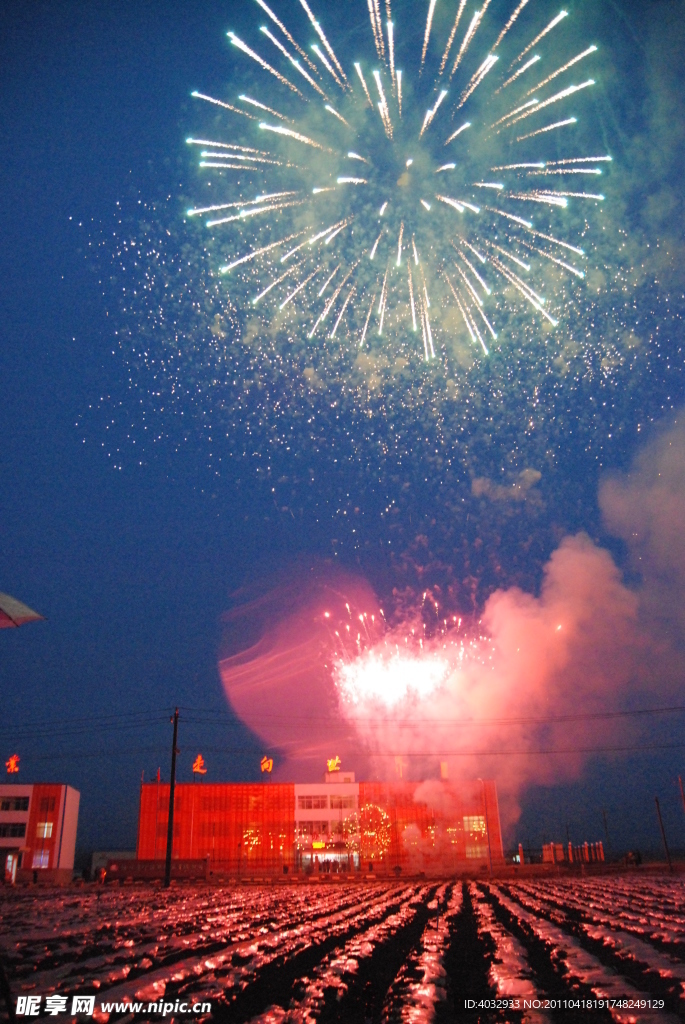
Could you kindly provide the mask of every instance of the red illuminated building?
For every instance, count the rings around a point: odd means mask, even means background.
[[[72,881],[80,794],[69,786],[58,784],[13,784],[0,785],[0,851],[3,861],[4,878],[6,882],[34,880],[63,883]]]
[[[439,780],[418,791],[430,792],[430,801],[416,798],[418,782],[356,782],[352,772],[327,772],[319,784],[265,783],[193,783],[176,785],[172,858],[178,861],[196,861],[209,858],[210,872],[244,877],[324,872],[374,872],[380,874],[447,874],[502,863],[503,853],[496,785],[492,780],[457,784]],[[166,853],[169,795],[169,785],[160,781],[141,785],[137,860],[162,864]]]

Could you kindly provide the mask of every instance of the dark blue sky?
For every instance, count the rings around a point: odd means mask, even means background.
[[[88,717],[131,710],[158,710],[177,702],[198,707],[222,705],[216,670],[220,615],[230,594],[272,546],[281,551],[289,543],[272,525],[256,532],[251,524],[261,513],[248,495],[222,515],[202,491],[203,480],[189,466],[174,465],[172,480],[163,461],[115,475],[98,442],[86,445],[75,421],[100,394],[125,390],[121,370],[111,358],[112,337],[95,271],[84,255],[88,237],[75,224],[108,221],[130,184],[157,189],[156,168],[167,165],[177,139],[179,113],[207,58],[207,40],[221,40],[225,18],[220,5],[172,6],[132,3],[45,4],[4,6],[2,30],[4,125],[3,139],[0,417],[6,442],[0,455],[2,587],[43,612],[49,621],[35,629],[3,633],[4,746],[27,747],[11,728],[54,722],[50,735],[30,747],[37,760],[25,755],[26,777],[66,779],[83,791],[80,843],[119,844],[134,841],[136,784],[142,769],[167,768],[166,730],[103,733],[88,726]],[[236,778],[248,769],[227,757],[222,769]],[[67,738],[59,733],[72,716],[80,718],[80,730]],[[154,750],[142,756],[132,751],[138,743]],[[246,524],[236,505],[242,501],[251,519]],[[117,745],[130,753],[110,756]]]
[[[0,634],[1,747],[5,757],[16,749],[22,756],[23,778],[66,780],[83,792],[79,846],[133,846],[140,772],[168,771],[169,728],[164,714],[176,703],[197,709],[224,706],[216,666],[221,640],[220,617],[233,590],[286,564],[298,553],[315,559],[330,556],[331,528],[275,515],[270,495],[243,473],[239,487],[229,473],[217,483],[205,469],[204,455],[189,450],[182,458],[164,450],[140,467],[132,458],[116,473],[95,428],[80,426],[85,411],[105,394],[126,399],[125,373],[113,350],[113,325],[87,246],[112,220],[116,204],[137,192],[157,197],[173,187],[186,156],[180,144],[190,89],[221,81],[225,30],[240,27],[235,4],[122,2],[10,3],[0,13],[0,71],[3,112],[0,140],[0,223],[0,587],[46,615],[47,622]],[[540,841],[567,818],[582,839],[601,836],[600,807],[607,806],[624,844],[658,845],[652,795],[659,791],[675,846],[685,840],[674,784],[681,761],[678,752],[621,762],[620,769],[589,768],[584,784],[558,793],[533,792],[524,807],[520,838]],[[259,744],[228,718],[224,724],[182,725],[181,748],[211,750],[228,741],[234,751],[205,754],[218,778],[257,778]],[[632,59],[640,59],[640,17],[658,11],[668,21],[682,5],[663,3],[640,13],[640,4],[611,5]],[[115,729],[105,729],[103,716],[147,712],[159,722],[133,730],[120,718]],[[382,583],[387,568],[377,560],[361,567]],[[571,464],[566,485],[582,487]],[[629,448],[614,455],[618,465],[631,455]]]

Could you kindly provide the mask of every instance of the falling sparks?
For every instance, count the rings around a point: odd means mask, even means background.
[[[374,70],[373,75],[377,88],[380,99],[378,103],[378,107],[387,137],[392,139],[392,126],[389,109],[379,70]]]
[[[454,76],[467,50],[469,45],[475,34],[482,17],[482,11],[476,11],[468,28],[456,58],[450,74],[450,79]]]
[[[431,29],[436,4],[436,0],[430,0],[427,18],[421,57],[421,70],[423,68],[425,61]]]
[[[466,4],[467,0],[460,0],[456,16],[443,54],[438,73],[439,77],[443,74],[454,39]]]
[[[262,130],[271,132],[288,137],[305,144],[321,150],[326,149],[321,144],[302,134],[287,128],[280,126],[269,125],[268,123],[260,122],[259,127]]]
[[[309,282],[315,275],[317,271],[314,271],[307,277],[280,303],[279,308],[281,310],[285,308],[288,304]]]
[[[342,88],[342,83],[335,70],[325,55],[317,44],[312,44],[311,48],[318,58],[321,61],[328,72],[337,84]]]
[[[335,117],[342,123],[349,127],[351,127],[344,117],[329,104],[325,104],[325,109]]]
[[[274,109],[242,93],[238,98],[243,102],[272,115],[281,120],[289,121],[288,118]]]
[[[263,298],[275,287],[293,273],[300,268],[300,264],[295,264],[288,270],[277,278],[270,284],[265,289],[252,299],[253,305],[257,305],[259,301]]]
[[[274,242],[257,250],[253,250],[245,256],[241,257],[226,265],[219,268],[219,271],[222,275],[228,273],[236,267],[259,257],[274,249],[279,247],[301,234],[301,232],[286,237],[285,239]]]
[[[508,87],[530,68],[540,60],[540,55],[535,55],[504,82],[497,91],[498,94],[503,89]]]
[[[366,336],[371,316],[375,302],[376,295],[375,292],[371,299],[364,325],[359,345],[360,349],[362,347],[365,341]]]
[[[246,117],[250,118],[253,116],[244,111],[243,111],[230,104],[194,90],[191,94],[193,98],[197,98],[214,105]]]
[[[542,32],[533,39],[511,64],[512,67],[525,56],[550,32],[564,19],[568,16],[568,12],[562,10],[545,28]]]
[[[447,95],[447,90],[442,90],[439,95],[434,106],[427,111],[424,120],[419,136],[420,138],[434,118],[443,101]]]
[[[527,91],[526,96],[540,89],[547,85],[557,77],[568,70],[586,57],[597,51],[597,46],[592,45],[575,57],[549,75],[532,88]]]
[[[283,23],[277,17],[268,5],[262,0],[256,0],[256,1],[304,60],[312,71],[316,72],[316,67],[309,59],[303,49],[297,43]]]
[[[265,70],[272,74],[276,79],[295,93],[302,96],[301,91],[284,76],[270,65],[254,51],[249,47],[233,32],[228,32],[227,34],[233,45],[249,56]]]
[[[305,80],[322,96],[326,99],[326,95],[315,80],[311,76],[291,54],[287,50],[283,45],[269,30],[266,26],[262,26],[261,30],[265,35]]]
[[[378,313],[380,320],[378,330],[379,336],[382,335],[383,323],[386,309],[387,299],[387,289],[388,269],[386,269],[382,287]]]
[[[394,27],[392,21],[388,20],[387,24],[388,44],[389,62],[390,76],[393,83],[393,90],[395,86],[394,82],[395,78],[394,49]]]
[[[446,146],[450,143],[456,138],[465,130],[472,126],[471,125],[470,122],[466,122],[459,128],[455,131],[446,139],[445,144]]]
[[[343,79],[346,83],[347,80],[344,72],[318,21],[314,17],[306,1],[307,0],[300,0],[300,3],[328,53]]]
[[[566,126],[577,123],[577,120],[574,116],[563,120],[552,123],[534,131],[516,137],[516,142],[521,142]]]
[[[354,66],[363,88],[364,93],[369,104],[373,109],[373,102],[360,65],[357,61]]]
[[[460,97],[457,109],[460,109],[474,92],[494,66],[499,58],[493,55],[488,55],[485,60],[475,73]]]
[[[417,329],[416,313],[413,288],[413,282],[410,262],[407,266],[408,272],[408,285],[413,329],[415,333]]]
[[[505,36],[512,27],[527,4],[530,0],[521,0],[521,1],[507,22],[502,29],[493,46],[493,49],[496,49],[502,41]]]

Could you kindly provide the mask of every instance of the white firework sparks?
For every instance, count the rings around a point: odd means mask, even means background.
[[[367,51],[350,53],[305,1],[293,12],[257,2],[270,21],[244,39],[229,31],[235,81],[250,72],[249,90],[230,86],[222,99],[195,90],[193,97],[214,111],[213,128],[187,140],[196,150],[213,202],[196,204],[188,215],[208,215],[209,245],[234,303],[259,310],[274,329],[298,325],[299,335],[358,347],[386,345],[389,337],[410,337],[427,362],[441,357],[441,331],[462,332],[482,360],[490,353],[483,336],[505,346],[507,318],[525,316],[533,329],[562,327],[564,290],[581,287],[587,273],[584,250],[574,243],[588,206],[603,202],[603,192],[578,190],[579,175],[599,177],[609,170],[610,155],[587,157],[581,150],[593,127],[584,97],[596,82],[597,45],[578,51],[564,34],[572,19],[564,12],[551,18],[547,3],[508,5],[488,0],[472,13],[461,0],[442,18],[434,0],[427,0],[424,21],[387,10],[383,22],[378,0],[367,0],[369,28]],[[572,78],[580,61],[594,67],[578,81]],[[329,295],[320,283],[337,273],[339,283]],[[556,274],[552,297],[557,309],[544,293],[550,274]],[[365,17],[362,0],[358,10],[345,7],[345,18]],[[284,273],[282,265],[297,253],[300,262]],[[410,239],[414,268],[403,266]]]

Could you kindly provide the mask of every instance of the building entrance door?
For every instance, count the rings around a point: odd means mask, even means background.
[[[16,872],[18,864],[18,853],[13,851],[6,854],[4,877],[5,884],[15,884]]]

